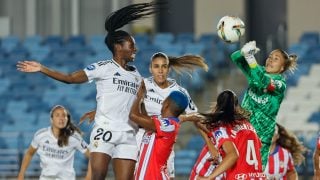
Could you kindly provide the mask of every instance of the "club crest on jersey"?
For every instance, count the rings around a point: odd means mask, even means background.
[[[165,118],[163,119],[158,120],[160,121],[160,129],[165,132],[171,132],[175,130],[175,126],[171,124],[169,120]]]
[[[145,144],[149,144],[151,137],[152,134],[147,134],[147,133],[143,136],[142,141],[142,143]]]
[[[224,132],[226,131],[223,131],[219,129],[220,130],[216,130],[214,133],[214,137],[218,142],[219,140],[220,139],[224,137],[227,137],[226,133]]]
[[[93,145],[96,149],[98,146],[98,141],[95,141],[93,144]]]
[[[95,69],[95,67],[92,63],[90,66],[89,64],[86,68],[87,70],[91,70],[90,71]]]

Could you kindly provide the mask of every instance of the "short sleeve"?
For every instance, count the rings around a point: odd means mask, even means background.
[[[155,124],[157,136],[167,136],[172,133],[175,132],[176,128],[176,127],[172,120],[171,120],[167,118],[158,118],[155,116],[152,117],[152,118]]]
[[[220,127],[212,131],[213,138],[218,149],[221,148],[221,147],[225,141],[232,141],[232,138],[228,135],[227,130],[225,127]]]
[[[31,146],[35,149],[38,149],[40,142],[40,140],[39,133],[35,133],[35,136],[34,134],[33,138],[31,142]]]
[[[74,137],[75,141],[75,143],[76,149],[83,153],[85,153],[87,151],[88,145],[78,133],[75,134],[71,136]]]
[[[187,114],[197,112],[198,110],[197,106],[195,104],[191,98],[188,92],[183,87],[183,91],[186,95],[188,97],[189,103],[185,110],[185,111]]]
[[[107,66],[109,62],[107,61],[99,61],[101,62],[94,63],[87,66],[84,70],[84,71],[86,74],[88,78],[88,81],[91,82],[95,80],[99,79],[104,76],[104,73],[108,72],[108,70]]]

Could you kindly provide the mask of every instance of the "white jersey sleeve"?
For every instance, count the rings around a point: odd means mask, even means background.
[[[177,84],[175,80],[168,78],[168,81],[172,84],[168,87],[163,89],[158,86],[154,81],[153,77],[149,77],[144,79],[145,84],[146,88],[146,96],[144,100],[146,110],[149,116],[156,115],[160,115],[161,110],[162,106],[162,102],[163,102],[165,98],[167,98],[172,91],[180,91],[182,92],[188,97],[189,103],[186,109],[185,110],[186,113],[190,113],[197,112],[198,110],[196,106],[192,100],[189,94],[186,89]]]
[[[99,61],[99,62],[88,65],[84,70],[88,78],[88,81],[91,82],[94,80],[97,80],[103,78],[101,77],[105,77],[105,74],[107,70],[105,67],[107,66],[102,66],[107,64],[112,62],[110,61]]]
[[[39,130],[34,134],[31,144],[31,145],[33,148],[38,149],[40,145],[41,136],[42,134],[47,132],[48,130],[48,128],[43,128]]]
[[[188,98],[189,102],[188,106],[187,107],[185,110],[185,111],[188,115],[188,113],[193,113],[198,111],[198,109],[196,105],[195,105],[188,92],[186,89],[180,86],[179,87],[180,91],[184,92]]]
[[[83,153],[85,153],[87,151],[88,145],[83,139],[79,133],[75,133],[70,137],[73,137],[69,139],[73,139],[75,142],[74,142],[76,149]]]

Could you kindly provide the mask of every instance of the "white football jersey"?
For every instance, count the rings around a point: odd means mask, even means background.
[[[73,167],[74,161],[74,156],[76,149],[83,153],[87,152],[87,144],[78,133],[75,133],[69,137],[69,142],[67,146],[59,147],[58,144],[58,140],[54,136],[51,127],[38,130],[35,134],[31,143],[31,146],[36,149],[40,157],[40,165],[42,169],[41,176],[51,176],[59,178],[70,177],[75,177],[75,172]]]
[[[128,71],[124,69],[112,59],[107,61],[101,61],[87,66],[84,70],[90,82],[95,81],[96,83],[97,95],[96,97],[97,103],[95,121],[96,125],[115,131],[121,131],[136,130],[137,127],[136,124],[129,120],[129,113],[132,105],[136,97],[136,94],[141,82],[142,78],[140,74],[135,67],[131,67],[133,71]]]
[[[146,96],[144,100],[145,107],[147,112],[149,116],[156,115],[160,115],[162,106],[162,102],[163,102],[165,98],[167,98],[172,91],[179,91],[183,92],[187,96],[189,100],[189,104],[185,110],[186,113],[190,113],[195,112],[198,110],[196,106],[193,102],[190,96],[186,90],[182,87],[178,85],[174,79],[172,79],[168,78],[168,82],[169,81],[171,85],[168,87],[163,89],[158,86],[154,81],[153,77],[148,77],[150,78],[144,78],[144,81],[146,89]]]
[[[197,112],[198,109],[191,99],[191,98],[186,90],[182,87],[178,85],[174,79],[169,79],[171,78],[166,79],[172,84],[168,87],[163,89],[158,86],[154,81],[153,77],[148,77],[150,78],[144,78],[144,81],[146,89],[146,96],[144,99],[145,109],[149,116],[151,116],[155,115],[160,116],[161,114],[162,103],[166,97],[168,97],[171,92],[174,91],[180,91],[186,94],[189,100],[189,104],[185,110],[186,113],[190,113]],[[143,128],[140,128],[136,136],[138,146],[140,146],[141,141],[145,131]]]

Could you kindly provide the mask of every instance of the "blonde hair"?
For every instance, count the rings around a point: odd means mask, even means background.
[[[293,160],[295,165],[300,165],[305,159],[304,155],[303,155],[307,150],[294,134],[288,131],[282,126],[280,124],[276,123],[276,125],[278,128],[279,139],[275,142],[282,147],[287,149],[292,155]]]
[[[295,73],[294,72],[297,68],[297,64],[298,56],[295,54],[290,54],[290,55],[285,51],[281,49],[277,49],[273,51],[279,51],[282,55],[285,60],[284,70],[283,72],[287,71],[288,69],[291,73]]]
[[[162,57],[166,59],[168,61],[169,65],[176,73],[181,74],[186,71],[190,73],[198,67],[203,69],[203,70],[207,72],[208,70],[208,66],[205,61],[201,56],[193,55],[185,55],[177,57],[172,56],[168,56],[164,53],[162,52],[158,52],[154,54],[153,54],[151,58],[151,61],[158,57]]]

